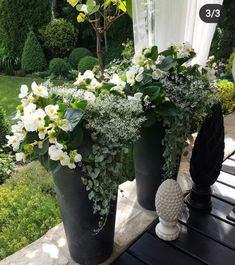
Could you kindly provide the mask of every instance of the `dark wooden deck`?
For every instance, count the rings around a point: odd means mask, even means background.
[[[157,220],[119,257],[111,264],[116,265],[198,265],[202,264],[219,265],[235,265],[235,222],[230,221],[226,217],[232,210],[235,205],[235,155],[232,155],[224,162],[221,173],[217,181],[213,187],[213,210],[208,214],[202,214],[198,212],[190,210],[186,207],[181,219],[179,221],[181,225],[181,233],[178,240],[171,242],[166,242],[158,238],[155,234],[155,227]]]

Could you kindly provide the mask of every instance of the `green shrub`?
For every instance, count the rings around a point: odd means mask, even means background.
[[[7,181],[8,184],[13,186],[22,185],[26,185],[31,186],[35,188],[35,187],[41,192],[47,195],[50,195],[55,196],[55,191],[52,176],[38,161],[35,161],[23,166],[16,172],[14,176],[13,176],[9,179]]]
[[[14,169],[13,156],[8,154],[4,153],[2,149],[0,149],[0,185],[4,183],[11,175],[12,174]]]
[[[234,47],[233,51],[230,56],[228,60],[228,65],[227,63],[226,70],[227,74],[231,75],[232,73],[233,62],[235,55],[235,49]]]
[[[78,68],[79,72],[83,73],[87,70],[92,70],[94,67],[95,66],[99,63],[97,58],[95,57],[89,56],[85,56],[85,57],[81,59],[78,65]]]
[[[28,35],[24,46],[21,63],[21,66],[23,70],[29,73],[45,70],[47,64],[46,61],[45,56],[39,42],[38,41],[33,31],[30,31]]]
[[[10,124],[5,111],[3,108],[3,107],[0,106],[0,150],[7,142],[7,140],[5,136],[8,134],[9,134],[10,126]]]
[[[53,19],[46,27],[44,33],[43,31],[43,36],[45,44],[45,47],[49,50],[52,55],[52,57],[61,57],[61,58],[65,57],[76,47],[77,43],[77,38],[78,32],[76,28],[69,22],[68,22],[64,19]]]
[[[48,23],[51,19],[51,0],[16,0],[12,1],[6,0],[0,0],[0,30],[1,42],[6,49],[11,52],[15,56],[21,57],[23,48],[29,29],[33,28],[35,32],[40,28]]]
[[[16,187],[6,184],[0,185],[0,259],[2,259],[24,247],[44,235],[48,230],[56,225],[61,221],[58,207],[57,206],[57,200],[49,195],[46,195],[31,186],[23,185],[18,185]]]
[[[13,55],[6,51],[6,49],[2,48],[0,48],[0,72],[2,72],[8,75],[13,75],[15,70],[18,70],[20,67],[20,61],[19,57],[17,57]]]
[[[79,61],[84,57],[86,56],[90,56],[92,55],[91,51],[87,50],[89,49],[83,48],[77,48],[75,49],[70,53],[69,58],[69,62],[73,69],[77,69]]]
[[[234,83],[227,80],[218,80],[217,83],[218,92],[218,96],[220,99],[222,107],[223,113],[226,114],[231,113],[235,108],[235,87]]]
[[[55,58],[51,60],[49,66],[50,73],[55,75],[56,76],[62,76],[66,77],[68,75],[69,71],[70,67],[69,69],[69,64],[63,59],[59,58]]]

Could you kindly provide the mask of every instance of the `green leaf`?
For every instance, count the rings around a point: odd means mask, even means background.
[[[49,158],[48,154],[44,155],[43,155],[39,157],[39,159],[41,163],[45,168],[53,173],[57,172],[61,167],[61,165],[59,161],[54,161]]]
[[[121,1],[118,7],[119,9],[125,13],[126,11],[127,13],[126,5],[126,1]]]
[[[83,100],[79,101],[75,100],[74,101],[71,105],[73,108],[85,110],[85,109],[87,105],[87,101]]]
[[[164,71],[167,71],[172,68],[174,68],[177,64],[176,60],[175,62],[174,59],[173,60],[172,56],[168,56],[166,57],[165,57],[159,66],[159,70],[160,69]]]
[[[126,0],[126,4],[127,12],[130,17],[132,17],[132,0]]]
[[[82,128],[78,126],[76,126],[72,133],[71,142],[71,147],[74,149],[76,149],[82,144],[83,140],[83,136],[84,136]]]
[[[77,11],[80,11],[83,5],[84,4],[78,4],[76,7]]]
[[[48,140],[44,142],[43,141],[43,145],[42,148],[37,147],[35,148],[35,152],[39,155],[43,155],[47,153],[49,146],[49,141]]]
[[[105,9],[111,4],[112,0],[105,0],[103,6],[104,10]]]
[[[86,17],[87,16],[83,13],[79,13],[79,16],[78,14],[77,19],[78,23],[81,23],[85,21]]]
[[[72,108],[68,108],[68,109],[65,114],[64,117],[65,119],[69,120],[70,123],[72,127],[72,131],[76,126],[81,120],[84,114],[84,111],[80,109]]]
[[[151,50],[151,57],[150,57],[153,61],[157,61],[156,60],[158,56],[158,47],[157,46],[153,46]]]
[[[74,7],[78,4],[79,0],[67,0],[68,3],[73,7]]]
[[[150,101],[154,101],[156,99],[160,96],[161,88],[160,86],[147,86],[149,87],[145,87],[144,90],[144,94],[149,96],[150,97]]]

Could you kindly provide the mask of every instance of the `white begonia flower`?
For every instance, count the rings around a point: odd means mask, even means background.
[[[118,74],[114,74],[110,80],[110,83],[117,84],[115,85],[125,87],[126,83],[120,78]]]
[[[71,169],[75,169],[76,167],[77,166],[73,163],[68,163],[68,165],[67,166]]]
[[[20,119],[21,115],[21,114],[20,110],[17,110],[16,115],[11,119],[14,120]]]
[[[88,12],[88,10],[87,5],[83,4],[81,7],[80,11],[85,13],[86,15]]]
[[[62,120],[61,120],[58,126],[58,127],[62,129],[62,130],[67,132],[68,131],[72,131],[72,126],[70,122],[68,121],[70,120],[64,119]]]
[[[35,81],[34,81],[31,86],[32,90],[34,94],[40,97],[47,98],[48,96],[48,92],[46,87],[42,85],[37,85]]]
[[[158,68],[152,72],[152,79],[157,80],[158,80],[163,76],[163,72]]]
[[[38,132],[39,139],[43,140],[45,137],[47,133],[47,129],[44,127],[42,127],[38,129],[39,133]]]
[[[94,77],[88,85],[87,88],[92,91],[93,91],[97,90],[95,89],[101,86],[101,84],[102,83],[98,82]]]
[[[9,146],[12,146],[13,150],[16,151],[19,149],[20,144],[23,139],[23,135],[21,134],[17,134],[17,133],[13,135],[12,136],[8,135],[5,137],[9,140],[8,141],[7,145]]]
[[[45,111],[47,115],[48,115],[50,119],[54,120],[54,119],[58,118],[58,113],[57,113],[59,109],[59,105],[49,105],[45,107]]]
[[[79,77],[77,77],[75,82],[72,84],[76,85],[79,85],[85,81],[84,78],[84,77],[79,71],[78,76]]]
[[[48,154],[50,158],[51,159],[56,161],[59,160],[59,156],[63,153],[62,147],[63,149],[63,145],[62,145],[58,143],[57,143],[53,145],[51,145],[48,149]]]
[[[143,51],[139,51],[136,53],[135,54],[132,60],[133,63],[139,65],[143,65],[146,58],[145,57],[142,52]]]
[[[70,159],[67,153],[65,152],[60,152],[58,159],[59,160],[61,165],[64,166],[68,166],[70,163]]]
[[[81,161],[82,161],[82,155],[80,154],[78,154],[74,157],[74,161],[77,163]]]
[[[29,115],[35,113],[36,109],[36,105],[32,103],[30,103],[25,107],[24,108],[24,115]]]
[[[44,117],[45,119],[46,115],[46,114],[43,109],[37,109],[34,114],[35,116],[35,121],[37,128],[37,129],[43,127],[44,127],[45,123]]]
[[[11,130],[13,133],[23,133],[24,126],[23,122],[19,121],[17,122],[19,123],[12,125]]]
[[[19,98],[25,98],[28,94],[28,86],[26,85],[21,85],[20,91]]]
[[[23,107],[26,107],[29,103],[33,103],[34,99],[33,95],[31,92],[26,98],[22,98],[21,101]]]
[[[93,79],[95,77],[93,72],[90,70],[86,70],[83,75],[83,78],[86,79]]]
[[[127,83],[131,85],[129,86],[133,86],[135,82],[136,69],[134,68],[130,68],[126,73]]]
[[[38,127],[35,121],[35,117],[34,114],[29,114],[22,116],[21,119],[24,125],[25,130],[29,132],[31,132],[36,131]]]
[[[94,102],[96,97],[95,96],[92,92],[86,91],[84,93],[84,99],[90,102]]]
[[[15,154],[16,158],[16,161],[19,161],[17,162],[21,161],[25,162],[26,157],[24,153],[20,152],[21,153],[17,153]]]

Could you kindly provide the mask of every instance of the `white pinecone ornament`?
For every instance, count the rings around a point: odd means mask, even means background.
[[[183,194],[181,189],[179,185],[174,179],[168,179],[162,183],[159,188],[157,192],[155,201],[156,211],[159,217],[159,222],[157,225],[155,230],[158,237],[164,240],[168,241],[177,239],[179,235],[180,231],[178,220],[179,216],[182,214],[183,206]]]

